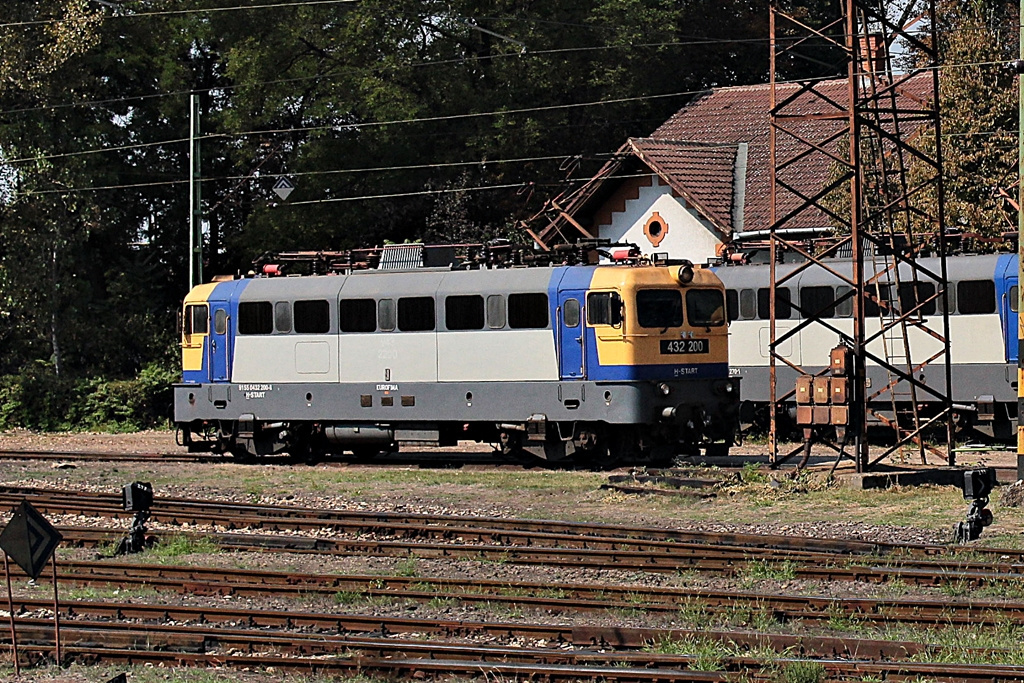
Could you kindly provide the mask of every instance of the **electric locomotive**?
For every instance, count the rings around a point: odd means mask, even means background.
[[[374,268],[341,267],[333,274],[273,277],[279,266],[264,266],[262,275],[198,285],[186,296],[182,313],[182,382],[174,386],[174,420],[191,450],[210,449],[243,458],[287,452],[301,459],[348,451],[360,456],[392,451],[402,445],[452,445],[461,439],[493,443],[506,455],[531,454],[553,462],[569,460],[600,467],[616,459],[663,461],[701,447],[727,453],[738,424],[739,379],[729,377],[725,295],[722,283],[712,271],[683,262],[643,258],[635,248],[606,253],[614,262],[600,263],[590,250],[573,265],[499,267],[492,258],[428,268],[430,247],[395,244]],[[389,251],[421,254],[415,260],[386,258]]]

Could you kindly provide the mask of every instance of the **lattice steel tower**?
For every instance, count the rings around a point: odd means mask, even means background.
[[[838,452],[840,459],[850,446],[860,472],[895,454],[914,450],[923,463],[930,453],[953,465],[953,424],[943,209],[942,150],[938,97],[938,57],[934,0],[841,0],[832,16],[818,21],[789,13],[783,2],[771,8],[771,136],[772,192],[770,320],[770,391],[773,404],[798,399],[797,422],[806,435]],[[794,284],[814,271],[842,284],[807,300],[792,294]],[[806,341],[802,357],[790,351],[801,337],[834,342],[838,352],[810,358]],[[882,452],[869,455],[867,429],[875,424],[891,428],[893,437]],[[808,224],[831,226],[835,239],[814,243],[797,238]],[[799,452],[779,453],[779,413],[771,411],[771,451],[777,464]],[[776,301],[788,297],[800,320],[776,320]],[[806,168],[828,168],[816,191],[807,189]],[[837,317],[836,310],[844,306],[851,310],[849,317]]]

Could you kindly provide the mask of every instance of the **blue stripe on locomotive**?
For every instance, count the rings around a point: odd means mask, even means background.
[[[233,364],[233,360],[237,330],[234,323],[238,318],[238,303],[241,293],[251,280],[246,278],[218,283],[207,297],[210,315],[207,335],[202,357],[201,370],[183,371],[182,376],[183,382],[188,383],[230,382],[230,369]],[[226,329],[224,334],[217,334],[215,327],[216,310],[224,308],[227,312]]]
[[[998,257],[994,276],[999,315],[1001,319],[1007,363],[1016,363],[1018,359],[1018,312],[1013,310],[1016,306],[1010,300],[1012,290],[1018,283],[1018,260],[1016,254],[1005,254]]]

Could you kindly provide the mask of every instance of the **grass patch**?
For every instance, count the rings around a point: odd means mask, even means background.
[[[790,560],[774,561],[764,558],[750,561],[745,564],[739,573],[740,582],[747,588],[758,580],[793,580],[796,576],[796,564]]]
[[[160,558],[172,558],[192,554],[211,554],[219,552],[220,548],[217,544],[207,538],[187,536],[183,534],[176,534],[162,539],[149,552],[154,556]]]
[[[773,678],[776,683],[820,683],[825,680],[826,673],[825,668],[821,663],[812,661],[794,661],[785,664]]]

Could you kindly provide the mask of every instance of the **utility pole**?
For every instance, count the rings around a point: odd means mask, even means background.
[[[1019,100],[1018,119],[1018,141],[1019,145],[1018,158],[1019,191],[1018,198],[1018,288],[1020,302],[1024,302],[1024,264],[1024,208],[1024,146],[1024,0],[1020,0],[1019,19],[1020,30],[1019,43],[1019,60],[1013,64],[1018,75],[1018,92]],[[1024,412],[1020,408],[1024,401],[1024,339],[1024,330],[1018,322],[1018,362],[1017,377],[1018,399],[1017,454],[1017,479],[1024,478]],[[1018,304],[1018,316],[1024,315],[1024,309]]]
[[[202,263],[202,217],[200,179],[201,175],[199,142],[200,138],[200,109],[198,93],[192,93],[190,97],[189,167],[189,289],[203,282]]]

